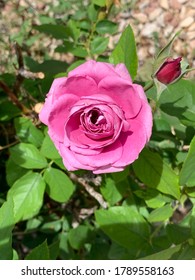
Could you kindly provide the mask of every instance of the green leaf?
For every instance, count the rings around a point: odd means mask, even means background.
[[[28,172],[28,170],[23,168],[14,162],[11,158],[11,157],[7,160],[6,165],[6,179],[9,186],[12,186],[14,182]]]
[[[14,205],[14,218],[15,222],[28,219],[32,217],[38,213],[42,205],[43,201],[43,196],[45,188],[45,183],[42,177],[39,173],[34,173],[30,171],[22,177],[16,181],[8,192],[8,199],[13,199]]]
[[[135,173],[138,178],[145,184],[149,187],[154,188],[166,194],[172,195],[173,196],[178,199],[179,199],[180,195],[180,189],[178,183],[178,177],[168,164],[164,162],[163,161],[159,154],[152,152],[149,150],[145,148],[141,153],[138,159],[134,162],[133,167]]]
[[[173,208],[168,204],[166,205],[161,207],[154,210],[149,214],[148,218],[147,218],[150,223],[165,221],[171,217],[173,213]]]
[[[41,147],[40,151],[42,155],[49,159],[56,159],[60,158],[60,156],[55,146],[54,145],[54,144],[48,134],[47,134],[44,139]]]
[[[48,186],[46,190],[49,196],[54,200],[60,202],[67,202],[70,198],[75,190],[75,187],[71,180],[70,181],[69,177],[62,171],[51,167],[47,169],[44,174],[44,178]]]
[[[192,216],[188,215],[182,221],[177,224],[168,224],[166,227],[166,234],[170,241],[175,244],[179,244],[184,242],[190,238],[191,236],[190,221],[191,217]]]
[[[180,173],[180,183],[181,185],[185,185],[189,187],[195,187],[195,136],[194,136],[190,144],[190,148],[187,155]]]
[[[103,20],[99,21],[96,25],[96,30],[98,33],[103,35],[109,33],[107,34],[112,34],[116,33],[117,29],[117,24],[108,20]]]
[[[176,159],[177,165],[181,164],[182,162],[183,164],[187,156],[187,152],[183,151],[178,151],[178,153],[176,155]]]
[[[59,245],[60,241],[58,240],[54,242],[50,245],[49,246],[49,250],[50,260],[56,260],[58,256],[59,252]]]
[[[12,102],[6,100],[8,99],[3,99],[1,100],[0,101],[0,108],[1,106],[0,115],[0,121],[8,121],[16,116],[18,116],[21,112],[16,106],[12,104]]]
[[[149,208],[157,208],[162,207],[167,201],[168,203],[170,199],[163,195],[158,191],[157,190],[148,188],[149,189],[143,190],[138,190],[134,191],[134,194],[139,197],[143,199],[145,199],[144,200],[146,204]]]
[[[79,225],[79,226],[70,230],[68,234],[68,240],[73,249],[79,250],[77,249],[79,249],[89,240],[91,235],[91,231],[88,226],[83,225]]]
[[[148,242],[149,236],[149,227],[147,223],[141,215],[131,207],[115,206],[117,207],[112,207],[107,210],[100,209],[95,212],[96,221],[102,230],[113,240],[119,244],[124,247],[135,251],[140,250]]]
[[[172,258],[172,256],[180,250],[182,246],[180,243],[179,245],[172,247],[169,248],[156,253],[142,258],[138,260],[168,260]]]
[[[46,233],[46,234],[50,234],[55,232],[59,232],[61,230],[62,226],[62,221],[58,219],[59,220],[50,221],[45,223],[41,226],[39,228],[40,231]]]
[[[91,49],[91,53],[94,54],[101,54],[106,50],[109,40],[109,38],[97,37],[95,37],[91,43],[90,47]]]
[[[108,175],[105,179],[105,180],[101,186],[100,189],[103,196],[110,205],[114,205],[117,202],[122,199],[124,191],[125,191],[126,187],[124,183],[125,182],[118,184],[120,183],[116,184],[116,182],[109,176]]]
[[[62,25],[48,24],[41,24],[43,25],[39,25],[32,27],[35,29],[39,31],[40,32],[50,35],[55,38],[58,39],[63,39],[67,38],[70,34],[70,32],[68,28]]]
[[[170,55],[171,48],[174,41],[179,34],[181,32],[177,32],[173,37],[162,50],[161,49],[157,56],[154,63],[154,73],[156,73],[165,60],[165,59],[169,57]]]
[[[33,249],[25,258],[25,260],[50,260],[49,251],[48,244],[47,246],[47,241],[45,240],[44,242]]]
[[[125,256],[127,252],[129,253],[130,250],[127,249],[114,242],[112,242],[110,248],[108,255],[108,258],[112,260],[116,260],[129,259],[131,258],[131,254],[129,254],[128,253],[128,258],[123,257]],[[133,256],[132,257],[133,259]]]
[[[41,169],[47,167],[47,161],[45,158],[34,145],[30,144],[22,143],[19,144],[14,146],[15,147],[10,148],[11,158],[15,163],[24,168],[29,169],[34,169],[32,168]]]
[[[26,224],[26,229],[27,231],[38,228],[42,223],[40,219],[36,218],[31,218],[33,219],[29,219]]]
[[[55,50],[55,52],[64,53],[70,52],[71,53],[75,56],[79,57],[84,58],[88,55],[87,50],[85,48],[78,46],[80,47],[75,47],[73,43],[68,42],[67,44],[66,42],[64,46],[58,46]]]
[[[93,242],[90,250],[90,254],[88,255],[88,259],[91,260],[105,260],[109,259],[108,257],[109,249],[110,251],[110,246],[109,241],[104,238],[96,238]]]
[[[185,187],[185,193],[191,198],[195,198],[195,187],[188,187],[190,188]]]
[[[52,17],[47,16],[43,15],[39,15],[39,20],[41,24],[55,24],[55,19]]]
[[[62,232],[59,237],[60,239],[59,250],[60,252],[59,256],[60,254],[61,259],[71,259],[72,248],[70,246],[68,242],[68,233],[63,231]]]
[[[88,19],[84,20],[86,19],[83,20],[79,22],[78,23],[78,27],[79,25],[80,29],[82,29],[86,31],[90,31],[91,27],[91,23]]]
[[[176,252],[173,256],[172,259],[177,260],[194,260],[195,258],[195,247],[194,245],[192,246],[187,243],[183,245],[179,251],[180,252]]]
[[[57,158],[59,159],[55,159],[53,160],[55,164],[59,167],[61,168],[59,169],[66,170],[65,166],[64,166],[62,158]]]
[[[13,258],[12,239],[12,231],[14,227],[14,221],[13,204],[13,200],[11,199],[9,199],[5,202],[4,202],[0,209],[0,260],[10,260]]]
[[[181,123],[185,125],[194,127],[195,125],[195,83],[192,81],[187,80],[183,80],[181,79],[176,83],[169,85],[168,86],[166,90],[161,94],[159,101],[161,110],[165,112],[167,114],[171,116],[174,116],[180,120]]]
[[[77,26],[77,23],[73,20],[72,19],[68,21],[67,27],[69,31],[70,36],[71,36],[74,41],[77,41],[80,35],[80,30]]]
[[[72,70],[74,69],[85,62],[85,60],[78,60],[74,62],[68,67],[67,72],[68,73]]]
[[[53,75],[57,74],[61,72],[65,72],[68,65],[66,62],[58,60],[46,60],[46,59],[41,63],[39,63],[31,58],[32,57],[25,57],[25,63],[32,72],[42,72],[49,75]],[[41,80],[41,84],[48,83],[47,79],[47,76],[45,79]],[[50,79],[49,82],[50,82],[49,86],[51,85],[51,77],[48,77]]]
[[[129,173],[129,166],[127,166],[123,171],[119,172],[112,173],[111,175],[117,184],[118,183],[122,181],[128,177]]]
[[[96,22],[98,16],[98,12],[94,5],[91,3],[88,8],[87,10],[88,16],[91,22]]]
[[[110,62],[114,64],[123,63],[124,63],[130,74],[133,80],[134,80],[135,77],[137,73],[138,61],[134,36],[132,29],[130,26],[127,26],[123,33],[122,34],[118,42],[118,43],[112,53],[110,58]]]
[[[190,228],[191,234],[194,240],[195,240],[195,203],[194,205],[195,200],[193,199],[191,199],[192,202],[194,206],[193,206],[190,217]]]
[[[30,119],[23,117],[19,117],[21,118],[16,118],[14,119],[14,123],[17,135],[21,141],[21,142],[30,143],[31,143],[37,147],[40,147],[43,140],[44,136],[41,130],[37,129],[33,124]]]
[[[14,248],[13,251],[13,256],[12,260],[19,260],[19,258],[18,254]]]
[[[106,6],[106,0],[92,0],[93,4],[97,5],[98,6],[102,7]]]

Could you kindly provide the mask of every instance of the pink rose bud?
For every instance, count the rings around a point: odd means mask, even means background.
[[[166,60],[162,65],[155,75],[158,80],[159,81],[164,84],[169,84],[171,83],[181,75],[181,67],[180,62],[182,59],[183,58],[179,57],[175,59],[167,58]]]

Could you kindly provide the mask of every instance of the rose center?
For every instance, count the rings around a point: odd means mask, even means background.
[[[89,119],[92,124],[97,126],[98,125],[104,124],[106,121],[104,116],[98,109],[94,109],[90,111],[89,114]]]
[[[99,112],[98,112],[95,110],[94,109],[91,113],[90,117],[90,121],[94,124],[96,124],[97,121],[99,116]]]

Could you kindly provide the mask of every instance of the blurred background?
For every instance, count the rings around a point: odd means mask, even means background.
[[[55,59],[71,63],[75,58],[73,54],[67,53],[63,53],[56,48],[61,44],[60,36],[52,36],[51,32],[47,34],[41,33],[33,27],[37,25],[50,23],[65,24],[69,18],[79,20],[84,24],[84,15],[89,5],[90,1],[78,1],[72,0],[68,1],[60,0],[14,0],[10,1],[0,0],[0,7],[1,11],[0,16],[0,55],[1,59],[0,72],[8,72],[13,71],[14,65],[16,58],[14,54],[13,44],[16,40],[28,56],[36,60],[40,63],[49,57]],[[137,47],[140,66],[146,63],[148,64],[155,54],[157,49],[165,45],[168,40],[174,35],[176,31],[182,30],[181,34],[174,44],[174,55],[185,57],[191,67],[195,67],[195,1],[183,0],[160,0],[156,1],[144,0],[115,0],[110,19],[118,24],[118,29],[116,33],[109,37],[109,47],[111,50],[127,24],[131,25],[134,31]]]

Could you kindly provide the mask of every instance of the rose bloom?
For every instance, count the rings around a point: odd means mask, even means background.
[[[175,81],[181,74],[181,67],[180,63],[182,59],[183,58],[179,57],[175,59],[169,58],[168,57],[157,72],[156,74],[156,78],[162,83],[165,84],[169,84]]]
[[[70,171],[81,169],[90,170],[95,174],[121,171],[128,165],[137,159],[139,154],[149,140],[151,135],[152,123],[152,113],[143,89],[140,85],[133,84],[130,76],[124,64],[112,65],[112,64],[90,60],[68,73],[68,77],[56,78],[51,86],[44,105],[39,115],[41,121],[48,126],[48,132],[56,147],[62,157],[65,167]]]

